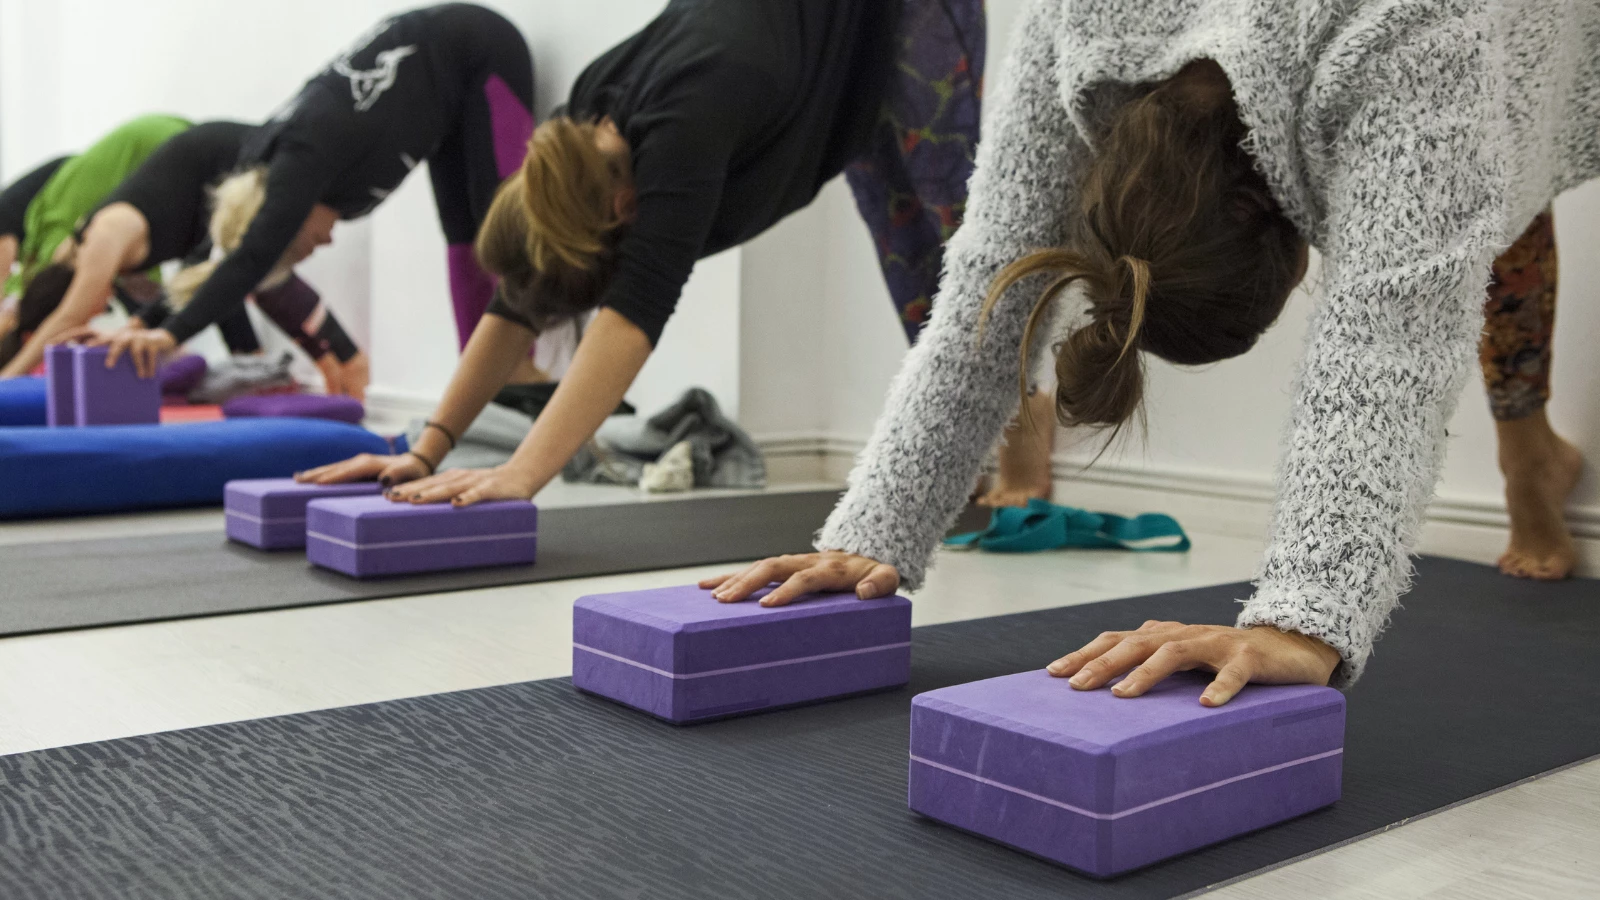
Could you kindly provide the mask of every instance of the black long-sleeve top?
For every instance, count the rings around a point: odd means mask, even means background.
[[[228,255],[186,307],[163,325],[180,343],[239,306],[280,260],[316,204],[332,206],[345,221],[366,216],[401,183],[413,167],[427,159],[457,121],[472,79],[479,77],[485,64],[485,29],[515,28],[497,13],[471,4],[452,3],[415,10],[384,20],[357,41],[357,48],[341,56],[309,81],[292,100],[254,134],[243,149],[240,163],[267,165],[266,200],[237,248]]]
[[[581,121],[609,115],[629,143],[639,211],[619,243],[615,273],[601,300],[657,341],[697,260],[749,240],[812,200],[823,185],[863,151],[877,116],[892,56],[891,35],[900,4],[889,0],[673,0],[648,26],[592,63],[573,86],[566,113]],[[490,311],[514,321],[527,322],[501,300]]]
[[[28,206],[49,181],[56,171],[72,157],[64,156],[49,161],[37,167],[0,190],[0,236],[12,236],[21,244],[25,236],[25,223]],[[6,273],[0,271],[0,282],[4,281]]]
[[[236,169],[243,144],[254,128],[242,123],[219,121],[198,124],[169,138],[103,200],[99,208],[116,203],[129,203],[144,217],[148,228],[148,254],[132,269],[143,270],[171,260],[189,260],[209,247],[210,205],[207,190]]]

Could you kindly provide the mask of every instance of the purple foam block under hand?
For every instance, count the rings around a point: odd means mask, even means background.
[[[318,418],[360,424],[364,417],[364,405],[348,395],[287,394],[250,395],[231,399],[222,405],[223,415],[228,418],[280,417]]]
[[[1212,676],[1185,672],[1168,678],[1142,697],[1121,699],[1106,690],[1080,691],[1040,670],[934,690],[912,698],[908,805],[918,813],[1099,877],[1111,876],[1324,807],[1340,797],[1345,704],[1342,693],[1327,687],[1250,685],[1221,708],[1202,707],[1197,700]]]
[[[130,354],[123,353],[112,368],[106,366],[107,346],[76,346],[73,350],[75,420],[79,426],[105,425],[159,424],[162,397],[160,381],[155,377],[139,378]]]
[[[48,345],[45,352],[47,395],[47,425],[51,427],[73,426],[77,425],[75,409],[75,346],[68,344]]]
[[[781,607],[766,608],[755,602],[719,603],[706,590],[688,586],[646,591],[588,596],[574,603],[573,686],[681,724],[825,700],[905,685],[910,675],[910,602],[901,596],[864,601],[851,594],[818,595]]]
[[[374,495],[382,490],[377,482],[357,482],[338,484],[302,484],[290,478],[234,480],[227,483],[225,489],[225,513],[226,533],[229,539],[267,550],[303,548],[306,543],[306,506],[312,500],[334,497]]]
[[[446,504],[417,505],[393,502],[381,496],[316,499],[307,504],[306,548],[309,562],[358,578],[420,573],[454,569],[535,563],[536,554],[537,508],[528,501],[495,501],[459,508]]]

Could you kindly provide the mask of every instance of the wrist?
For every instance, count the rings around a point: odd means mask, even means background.
[[[1333,674],[1342,662],[1342,657],[1338,650],[1319,638],[1300,632],[1288,631],[1282,633],[1286,636],[1312,652],[1318,659],[1326,676],[1324,683],[1331,679]]]

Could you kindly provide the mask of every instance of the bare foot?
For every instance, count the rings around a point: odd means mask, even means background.
[[[1515,577],[1543,580],[1561,580],[1570,576],[1576,563],[1576,548],[1563,516],[1564,503],[1578,482],[1585,462],[1579,450],[1544,426],[1542,435],[1533,424],[1522,435],[1508,436],[1506,426],[1516,427],[1525,420],[1510,423],[1501,423],[1501,467],[1505,476],[1507,505],[1511,523],[1511,535],[1508,549],[1498,561],[1502,573]]]
[[[1026,506],[1030,499],[1050,499],[1053,492],[1051,465],[1054,430],[1053,397],[1051,393],[1040,390],[1028,398],[1034,427],[1029,430],[1020,417],[1008,426],[999,453],[999,471],[985,492],[976,499],[978,505],[987,507]]]

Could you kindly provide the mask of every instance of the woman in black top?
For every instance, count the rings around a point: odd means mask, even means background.
[[[810,201],[825,182],[845,171],[877,241],[879,256],[909,338],[916,337],[937,283],[943,242],[959,223],[976,143],[984,32],[981,0],[673,0],[646,28],[592,63],[578,79],[563,113],[539,127],[522,170],[503,187],[478,238],[479,259],[502,279],[501,291],[466,353],[429,427],[407,457],[361,457],[305,474],[307,480],[332,481],[377,477],[392,484],[424,478],[496,391],[540,329],[599,307],[563,380],[511,462],[496,470],[458,471],[410,485],[395,495],[422,503],[530,496],[551,479],[619,402],[659,338],[696,260],[749,240]]]
[[[197,124],[169,138],[112,191],[79,227],[68,262],[58,263],[40,272],[22,298],[23,311],[38,319],[33,336],[4,372],[19,375],[36,365],[45,344],[81,336],[81,330],[116,294],[130,310],[137,327],[159,325],[170,313],[160,294],[138,275],[167,261],[204,259],[211,249],[209,190],[232,171],[252,126],[221,121]],[[257,305],[318,363],[332,391],[361,396],[366,384],[367,360],[309,286],[291,273],[253,290]],[[258,352],[261,347],[241,307],[217,322],[231,351],[243,353]]]
[[[241,306],[248,294],[287,263],[286,255],[309,251],[334,220],[361,219],[383,201],[419,163],[426,161],[449,250],[450,280],[460,341],[464,345],[493,294],[493,282],[473,261],[471,243],[501,180],[520,164],[532,123],[533,65],[524,39],[512,23],[491,10],[459,2],[418,9],[381,21],[314,78],[244,145],[240,164],[264,172],[256,210],[238,246],[221,258],[187,304],[155,329],[130,329],[111,338],[111,355],[130,351],[141,371],[154,370],[155,358]]]

